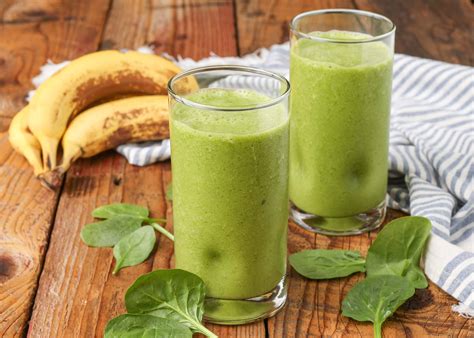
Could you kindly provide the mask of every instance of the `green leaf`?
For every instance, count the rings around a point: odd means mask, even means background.
[[[146,313],[173,320],[176,320],[189,327],[194,331],[203,333],[209,337],[217,337],[205,327],[201,323],[204,311],[205,285],[201,278],[189,272],[183,270],[175,269],[173,270],[157,270],[141,276],[133,284],[127,291],[125,297],[126,308],[129,313]]]
[[[369,277],[358,283],[351,289],[342,302],[342,315],[352,318],[358,321],[371,321],[374,325],[374,329],[375,337],[381,337],[381,328],[384,321],[396,311],[398,307],[404,303],[408,299],[414,295],[415,289],[408,279],[394,275],[379,275],[377,276]]]
[[[121,215],[119,216],[114,216],[106,220],[86,225],[81,232],[81,238],[86,245],[96,247],[110,247],[115,245],[120,239],[138,229],[142,223],[142,219],[132,216]]]
[[[115,203],[113,204],[105,205],[97,208],[92,212],[92,216],[99,218],[105,219],[110,218],[114,216],[121,215],[125,215],[134,216],[142,218],[147,218],[149,214],[149,210],[146,208],[141,206],[123,203]]]
[[[104,338],[134,338],[139,337],[143,338],[174,337],[192,337],[192,332],[185,326],[181,323],[149,315],[145,315],[123,314],[109,321],[106,327]]]
[[[152,226],[143,226],[121,239],[114,247],[113,252],[116,262],[113,274],[116,274],[121,268],[134,265],[141,263],[148,258],[154,247],[156,240],[155,232]]]
[[[172,183],[170,183],[167,187],[166,194],[166,198],[168,201],[172,201],[173,199],[173,190]]]
[[[366,260],[366,264],[367,276],[384,275],[395,275],[405,277],[410,280],[415,288],[425,288],[429,285],[423,272],[419,266],[419,262],[431,230],[431,223],[427,218],[414,216],[399,218],[389,223],[382,229],[369,249]]]
[[[320,250],[306,250],[290,255],[289,260],[292,267],[300,274],[308,278],[315,279],[328,279],[342,277],[350,275],[356,272],[365,272],[365,260],[358,251],[340,250]]]

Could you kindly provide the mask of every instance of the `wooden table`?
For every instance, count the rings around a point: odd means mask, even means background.
[[[287,40],[289,20],[297,13],[311,9],[337,7],[356,8],[379,12],[393,19],[397,26],[397,52],[466,64],[472,63],[472,3],[468,0],[396,0],[285,0],[262,1],[244,0],[146,0],[80,0],[1,0],[0,8],[0,337],[22,336],[27,332],[29,337],[86,337],[101,336],[108,320],[124,311],[123,299],[124,291],[139,275],[158,268],[170,268],[173,264],[173,245],[168,239],[159,236],[157,252],[143,264],[122,270],[118,276],[111,276],[112,254],[110,249],[91,249],[82,244],[79,237],[81,226],[92,221],[91,210],[100,205],[119,201],[147,205],[155,216],[172,216],[172,207],[164,198],[165,190],[171,179],[170,162],[139,168],[127,164],[124,158],[111,151],[89,160],[81,160],[70,169],[59,192],[54,193],[43,188],[34,178],[26,161],[12,150],[8,142],[6,131],[13,115],[23,106],[25,93],[32,88],[31,79],[47,59],[58,61],[74,58],[99,49],[118,48],[134,48],[146,44],[153,44],[157,53],[163,52],[195,58],[206,57],[211,51],[221,55],[243,55],[260,47]],[[340,316],[340,304],[343,297],[361,276],[329,281],[308,281],[291,270],[288,305],[276,317],[249,325],[234,327],[208,325],[218,336],[321,337],[335,336],[365,337],[371,335],[371,325],[358,323]],[[456,301],[431,283],[428,289],[421,290],[384,326],[385,337],[457,336],[466,337],[474,335],[472,322],[451,312],[450,307]],[[289,251],[294,252],[306,248],[333,248],[358,249],[365,253],[376,234],[338,238],[314,235],[290,223]],[[397,212],[389,211],[388,221],[401,215]],[[172,221],[167,227],[172,230]]]

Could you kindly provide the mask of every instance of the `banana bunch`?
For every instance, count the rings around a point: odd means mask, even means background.
[[[100,51],[83,56],[71,62],[40,85],[30,103],[13,118],[9,131],[9,139],[14,149],[23,155],[33,167],[35,175],[50,188],[54,188],[60,181],[60,177],[70,166],[72,162],[81,157],[89,157],[123,143],[162,139],[169,137],[168,125],[167,90],[166,86],[169,79],[181,70],[168,60],[155,55],[149,55],[136,52]],[[192,77],[180,82],[179,92],[191,92],[197,88],[197,83]],[[58,166],[58,147],[61,142],[63,153],[62,161]]]

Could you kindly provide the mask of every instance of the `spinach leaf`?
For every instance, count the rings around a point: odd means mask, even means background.
[[[418,265],[426,242],[430,234],[431,228],[431,224],[429,220],[423,217],[412,216],[399,218],[386,225],[380,232],[371,246],[368,251],[366,263],[367,276],[384,275],[395,275],[405,277],[410,280],[415,288],[426,288],[428,285],[425,275]]]
[[[92,212],[92,216],[98,218],[107,219],[119,215],[124,215],[135,216],[139,218],[147,218],[149,214],[149,210],[144,207],[136,205],[123,203],[115,203],[113,204],[105,205],[97,208]]]
[[[381,328],[384,321],[395,312],[400,305],[401,305],[415,293],[415,289],[408,279],[399,276],[393,275],[376,275],[378,276],[368,277],[355,285],[349,292],[344,299],[342,303],[342,314],[347,317],[360,321],[371,321],[374,325],[374,334],[376,338],[381,337]]]
[[[202,333],[209,337],[217,337],[201,323],[204,311],[205,286],[203,281],[198,276],[183,270],[176,269],[172,270],[157,270],[141,276],[133,284],[127,291],[125,297],[126,308],[129,313],[136,313],[149,314],[177,321],[191,328],[193,331]]]
[[[116,260],[116,264],[112,274],[116,274],[121,268],[138,264],[147,259],[154,247],[156,240],[155,232],[152,226],[143,226],[123,238],[114,246],[113,253]]]
[[[138,229],[142,225],[142,220],[134,216],[116,215],[103,221],[85,225],[81,232],[81,238],[86,245],[96,247],[109,247],[113,246],[120,241],[120,239]]]
[[[104,338],[133,338],[140,337],[144,338],[173,337],[192,337],[192,333],[189,328],[178,322],[150,315],[143,315],[123,314],[109,321],[106,327]]]
[[[327,250],[319,249],[317,250],[306,250],[293,254],[289,256],[289,261],[292,267],[300,274],[308,278],[315,279],[326,279],[342,277],[350,275],[356,272],[365,272],[365,260],[358,251],[340,250]]]

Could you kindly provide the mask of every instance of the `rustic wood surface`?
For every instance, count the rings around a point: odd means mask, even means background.
[[[473,23],[474,19],[473,6],[471,0],[414,0],[410,1],[398,0],[326,0],[310,1],[280,0],[266,1],[236,0],[236,8],[239,38],[239,51],[244,54],[251,52],[260,47],[267,47],[274,43],[288,41],[288,29],[291,18],[304,11],[325,8],[352,8],[380,13],[390,18],[397,25],[396,36],[396,52],[441,60],[448,62],[473,65],[473,48],[474,44]]]
[[[390,16],[397,25],[397,51],[413,55],[472,65],[472,3],[468,0],[411,1],[341,0],[302,1],[210,0],[163,0],[159,1],[119,0],[69,1],[65,0],[1,0],[0,5],[0,337],[18,337],[27,334],[32,337],[86,337],[101,336],[108,320],[124,311],[123,296],[126,289],[139,275],[157,268],[168,268],[174,264],[172,243],[159,235],[156,253],[142,265],[122,270],[118,276],[111,276],[112,254],[110,249],[91,249],[80,243],[79,232],[82,226],[92,220],[90,213],[96,206],[119,201],[147,205],[156,217],[165,215],[172,220],[172,206],[164,199],[164,192],[171,179],[170,162],[139,168],[130,165],[121,157],[111,152],[75,164],[68,173],[60,193],[52,193],[40,186],[25,160],[11,149],[5,132],[13,115],[23,106],[25,93],[32,88],[31,79],[46,60],[60,61],[99,49],[118,48],[135,48],[144,44],[153,44],[156,52],[195,58],[206,57],[211,51],[221,55],[242,55],[260,47],[287,40],[289,19],[299,12],[318,8],[341,7],[371,10]],[[371,336],[371,327],[340,316],[340,302],[349,289],[362,276],[330,281],[308,281],[290,270],[289,304],[274,318],[249,325],[228,327],[208,325],[214,332],[223,337],[282,337]],[[419,291],[384,327],[385,337],[418,337],[431,336],[468,337],[474,335],[473,322],[453,314],[449,307],[456,301],[431,283],[428,289]],[[365,252],[376,234],[339,238],[330,238],[309,233],[290,223],[289,252],[295,252],[305,248],[352,248]],[[390,210],[388,219],[398,217],[400,213]]]
[[[31,314],[31,308],[48,243],[49,236],[56,212],[58,195],[45,189],[34,179],[31,169],[24,159],[13,151],[8,142],[5,122],[0,141],[0,336],[8,337],[21,335]],[[32,87],[31,78],[38,73],[39,67],[49,58],[57,61],[78,56],[97,49],[106,16],[108,2],[94,1],[95,5],[70,1],[61,2],[51,0],[46,2],[12,1],[0,1],[0,115],[4,120],[9,119],[24,105],[25,92]]]

